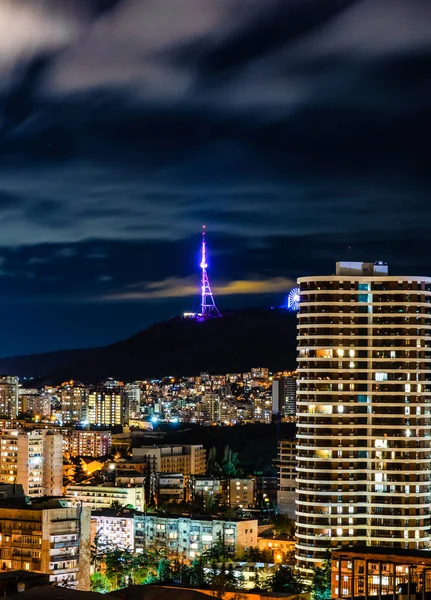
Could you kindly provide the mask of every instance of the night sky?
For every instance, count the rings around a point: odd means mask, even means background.
[[[297,276],[333,273],[335,260],[386,260],[392,273],[431,275],[430,245],[431,203],[431,1],[425,0],[0,0],[0,356],[99,345],[119,340],[173,314],[198,309],[199,278],[198,259],[201,224],[207,224],[210,274],[220,308],[280,304]]]

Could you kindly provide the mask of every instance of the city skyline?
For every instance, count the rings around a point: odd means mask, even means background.
[[[194,0],[181,0],[175,15],[168,0],[78,1],[21,3],[1,0],[0,114],[0,218],[3,225],[0,246],[1,356],[100,345],[117,341],[171,315],[196,310],[199,302],[199,236],[202,224],[207,224],[210,279],[219,309],[282,303],[297,277],[329,273],[335,260],[384,260],[395,274],[430,275],[431,269],[427,252],[430,186],[427,159],[430,124],[428,109],[429,90],[430,6],[418,0],[275,2],[270,6],[251,0],[213,2],[202,0],[196,12]]]

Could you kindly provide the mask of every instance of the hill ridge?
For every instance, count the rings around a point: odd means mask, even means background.
[[[244,372],[255,366],[267,367],[275,371],[295,368],[296,342],[296,314],[282,309],[257,308],[225,312],[222,318],[201,322],[177,316],[154,324],[130,337],[104,347],[29,355],[0,359],[0,373],[22,376],[38,376],[43,384],[57,384],[72,379],[91,384],[110,376],[123,381],[129,381],[166,376],[192,376],[206,371],[212,373]],[[33,366],[38,372],[27,372]]]

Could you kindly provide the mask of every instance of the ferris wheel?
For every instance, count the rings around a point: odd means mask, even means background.
[[[287,300],[287,308],[292,311],[298,311],[299,309],[300,295],[300,289],[298,288],[294,288],[289,292]]]

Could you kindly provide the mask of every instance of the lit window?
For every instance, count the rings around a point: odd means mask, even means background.
[[[378,381],[386,381],[388,378],[388,374],[385,372],[376,372],[375,375],[375,380]]]

